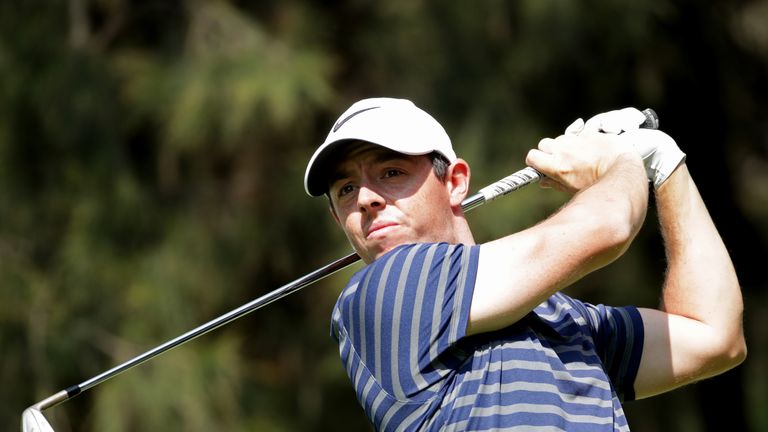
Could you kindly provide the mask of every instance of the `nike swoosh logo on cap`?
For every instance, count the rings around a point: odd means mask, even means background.
[[[366,111],[378,108],[381,108],[378,106],[373,106],[375,107],[370,107],[362,109],[353,113],[349,115],[343,119],[338,121],[334,126],[332,130],[334,133],[345,123],[353,117]]]

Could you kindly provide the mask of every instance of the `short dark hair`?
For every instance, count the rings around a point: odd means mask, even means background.
[[[434,151],[428,154],[433,166],[433,171],[436,176],[442,183],[446,182],[448,167],[450,166],[450,162],[443,154],[436,151]]]

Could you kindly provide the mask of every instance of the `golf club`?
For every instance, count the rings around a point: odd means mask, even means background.
[[[143,363],[161,354],[231,322],[337,272],[359,261],[360,257],[353,252],[254,300],[243,305],[114,367],[79,384],[68,387],[32,405],[23,412],[21,426],[22,432],[53,432],[53,429],[43,415],[42,411],[60,404],[97,385],[125,371]],[[540,179],[542,175],[533,168],[526,167],[482,189],[462,202],[462,209],[466,212],[497,198],[508,194]],[[652,129],[658,128],[658,118],[652,109],[643,110],[647,120],[640,127]]]

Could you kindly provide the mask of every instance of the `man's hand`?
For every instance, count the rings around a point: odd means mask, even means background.
[[[637,154],[633,150],[632,141],[628,135],[616,135],[585,131],[578,134],[565,134],[554,139],[544,138],[539,143],[538,148],[530,151],[526,159],[526,163],[546,176],[541,181],[541,187],[553,187],[564,192],[575,193],[592,185],[599,179],[621,158],[637,159]]]
[[[585,123],[579,118],[566,129],[566,135],[578,135],[591,132],[600,132],[608,134],[629,134],[634,136],[629,141],[635,150],[642,158],[649,181],[653,182],[655,190],[659,188],[676,168],[685,160],[685,154],[679,148],[673,139],[661,131],[639,128],[647,120],[642,112],[634,108],[624,108],[624,109],[605,112],[592,117]]]
[[[637,130],[646,120],[645,114],[634,108],[626,108],[619,110],[615,110],[595,115],[585,123],[580,119],[577,120],[566,129],[566,133],[577,134],[587,131],[594,132],[599,132],[617,135],[626,132]]]

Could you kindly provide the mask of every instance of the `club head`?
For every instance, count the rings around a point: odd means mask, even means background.
[[[40,410],[31,406],[23,412],[21,428],[22,432],[54,432],[54,430],[45,418]]]

